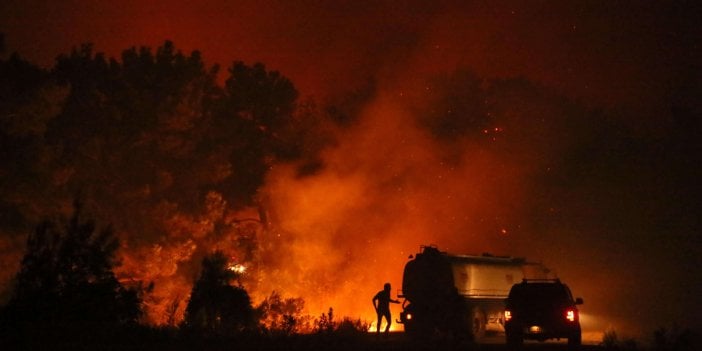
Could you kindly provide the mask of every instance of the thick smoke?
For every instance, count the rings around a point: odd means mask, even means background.
[[[310,307],[323,311],[326,304],[338,306],[343,313],[371,319],[372,309],[367,300],[357,296],[369,296],[387,280],[399,289],[404,261],[422,245],[433,244],[456,253],[483,253],[536,255],[538,251],[521,247],[518,242],[525,244],[537,225],[525,212],[547,217],[547,204],[538,204],[539,208],[528,208],[530,194],[538,176],[545,174],[559,161],[560,151],[555,145],[568,146],[565,123],[568,118],[578,119],[588,114],[586,110],[524,80],[484,81],[464,70],[442,76],[419,79],[414,85],[403,84],[404,90],[381,88],[361,109],[353,124],[338,130],[336,144],[322,152],[322,166],[312,175],[299,176],[294,166],[277,166],[268,175],[264,190],[271,219],[278,227],[285,245],[279,246],[285,261],[281,275],[292,280],[284,285],[301,296],[319,296],[307,299]]]
[[[343,313],[371,319],[373,310],[363,296],[369,296],[387,280],[399,290],[402,268],[408,255],[416,252],[422,244],[435,244],[449,252],[478,254],[486,252],[519,256],[544,263],[588,302],[583,308],[583,326],[588,339],[599,340],[602,331],[610,327],[630,336],[684,320],[685,310],[645,302],[661,295],[691,299],[689,290],[680,287],[663,292],[664,286],[675,286],[681,277],[666,273],[693,262],[697,249],[680,244],[691,239],[694,219],[679,212],[697,207],[688,201],[665,208],[676,192],[697,191],[689,177],[682,178],[673,171],[695,160],[678,153],[695,149],[689,134],[700,127],[655,139],[623,122],[620,115],[590,109],[543,86],[521,79],[482,79],[464,71],[449,73],[381,83],[359,111],[353,123],[337,132],[337,144],[322,151],[322,166],[314,173],[300,177],[293,166],[278,166],[269,173],[263,192],[268,194],[266,205],[286,244],[280,247],[286,261],[281,275],[292,278],[284,285],[300,296],[308,296],[308,307],[322,312],[327,304],[338,306]],[[677,112],[678,123],[688,123],[693,115],[687,110]],[[671,251],[659,252],[654,242],[664,242]]]
[[[287,243],[281,250],[289,268],[291,281],[285,285],[301,296],[320,296],[307,299],[310,307],[323,311],[326,304],[337,306],[343,314],[371,319],[372,309],[368,298],[388,280],[399,290],[403,262],[423,244],[437,244],[458,250],[464,249],[466,244],[487,248],[500,236],[500,230],[488,231],[486,227],[499,222],[487,208],[494,208],[494,197],[519,197],[519,189],[512,180],[513,172],[509,165],[500,165],[488,152],[482,154],[477,150],[465,150],[449,157],[442,152],[442,147],[427,130],[419,127],[413,114],[399,96],[378,96],[365,107],[357,123],[340,133],[337,147],[325,150],[322,157],[324,167],[311,176],[299,177],[293,167],[276,167],[268,176],[265,188],[272,219],[278,226]],[[502,174],[494,177],[490,174],[497,167]]]

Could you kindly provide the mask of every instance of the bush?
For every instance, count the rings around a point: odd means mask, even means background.
[[[327,314],[322,314],[319,319],[315,320],[315,324],[314,331],[316,333],[332,333],[334,330],[333,312],[333,308],[330,307]]]
[[[341,322],[337,325],[335,330],[338,334],[346,336],[351,336],[362,335],[367,334],[370,327],[370,323],[363,321],[359,319],[354,320],[348,317],[344,317]]]
[[[601,344],[606,350],[616,349],[619,343],[617,334],[615,330],[610,328],[604,332],[603,337]]]
[[[614,329],[610,328],[604,332],[602,342],[599,344],[606,350],[634,351],[638,350],[638,344],[634,339],[630,339],[620,340],[619,337]]]
[[[315,322],[315,326],[314,331],[318,334],[332,334],[340,336],[358,336],[367,334],[370,327],[370,323],[357,319],[355,320],[348,317],[345,317],[339,322],[334,321],[333,309],[331,307],[327,313],[321,315]]]
[[[301,298],[282,298],[278,292],[273,291],[271,295],[264,300],[256,309],[257,314],[261,331],[267,334],[289,336],[300,332],[310,328],[304,324],[308,323],[309,316],[302,316],[302,311],[304,307],[304,300]]]

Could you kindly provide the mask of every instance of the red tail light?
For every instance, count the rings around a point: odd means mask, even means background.
[[[504,318],[505,322],[509,321],[513,318],[512,317],[511,311],[507,310],[505,310],[504,313]]]
[[[571,322],[574,322],[576,319],[577,314],[575,310],[571,309],[570,309],[566,311],[566,319]]]

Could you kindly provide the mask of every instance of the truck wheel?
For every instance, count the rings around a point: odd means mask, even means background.
[[[578,332],[572,335],[568,338],[568,342],[569,350],[577,350],[581,344],[581,334],[582,333]]]
[[[415,340],[424,340],[429,338],[431,334],[431,329],[429,325],[425,322],[414,321],[410,324],[405,324],[405,332],[408,333],[409,337]]]
[[[523,338],[520,334],[507,332],[506,335],[506,343],[510,350],[516,350],[520,349],[523,345]]]
[[[486,319],[485,314],[480,308],[476,307],[472,309],[471,320],[471,329],[474,342],[479,342],[484,338],[486,329]]]

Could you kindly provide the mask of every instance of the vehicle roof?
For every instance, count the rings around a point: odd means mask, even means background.
[[[555,299],[566,298],[572,300],[572,295],[567,285],[562,283],[557,279],[555,280],[537,280],[533,281],[525,280],[520,283],[514,284],[511,289],[509,294],[509,298],[514,299],[519,299],[523,298],[531,300]]]

